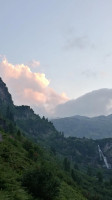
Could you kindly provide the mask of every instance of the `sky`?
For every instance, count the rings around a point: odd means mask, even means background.
[[[52,113],[55,106],[59,104],[78,97],[88,92],[102,88],[112,88],[112,0],[31,0],[0,0],[0,75],[5,83],[6,83],[12,95],[14,101],[16,105],[24,104],[33,105],[34,108],[39,107],[39,112],[46,111]]]

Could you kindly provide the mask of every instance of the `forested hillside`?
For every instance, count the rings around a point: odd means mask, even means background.
[[[109,171],[104,170],[104,169],[92,168],[88,165],[86,170],[81,169],[78,165],[78,160],[73,166],[73,162],[65,156],[59,157],[53,149],[48,150],[39,145],[29,140],[23,136],[22,132],[15,127],[14,133],[7,129],[7,133],[4,133],[3,128],[1,129],[0,134],[0,189],[0,200],[33,200],[37,199],[46,200],[46,199],[51,200],[87,200],[85,199],[92,200],[96,199],[101,200],[111,200],[112,196],[112,185],[111,170]]]
[[[103,160],[100,160],[98,149],[99,144],[109,163],[112,164],[112,139],[96,140],[87,139],[85,138],[81,139],[72,137],[66,138],[64,137],[63,133],[57,131],[51,122],[48,121],[45,117],[41,118],[37,115],[34,114],[33,110],[26,106],[15,106],[5,84],[1,82],[0,88],[2,99],[0,96],[0,169],[0,200],[73,200],[112,200],[112,169],[107,170]]]
[[[68,137],[70,136],[83,138],[83,137],[95,139],[109,138],[112,137],[112,115],[107,115],[109,116],[102,116],[90,118],[89,117],[79,116],[68,117],[64,118],[54,119],[52,121],[55,127],[58,131],[64,132],[65,136]]]

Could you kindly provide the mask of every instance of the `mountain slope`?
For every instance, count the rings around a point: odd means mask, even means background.
[[[27,134],[27,136],[31,137],[35,139],[36,137],[36,139],[40,137],[41,139],[46,137],[55,132],[56,132],[56,130],[51,122],[49,122],[47,118],[46,120],[44,116],[41,120],[41,118],[40,116],[35,114],[33,110],[28,106],[23,105],[21,106],[15,106],[13,103],[12,98],[9,92],[8,93],[8,89],[0,77],[0,113],[2,116],[10,121],[13,121],[23,131]]]
[[[26,106],[14,106],[13,103],[9,104],[7,100],[0,108],[0,200],[47,200],[86,200],[112,200],[112,192],[111,169],[107,170],[104,165],[104,161],[100,159],[98,148],[99,144],[105,157],[111,165],[112,163],[112,139],[107,139],[94,141],[94,140],[84,138],[82,139],[71,137],[65,138],[63,134],[59,132],[54,128],[53,124],[43,117],[42,119],[37,115],[34,114],[33,110]],[[29,137],[35,141],[35,143],[23,136],[23,131]],[[36,142],[43,144],[43,147],[36,144]],[[8,89],[5,95],[8,96]],[[21,130],[17,127],[21,127]]]
[[[63,157],[59,161],[58,157],[51,152],[28,140],[24,137],[15,133],[12,134],[1,132],[0,135],[2,135],[2,139],[0,142],[0,200],[36,200],[47,200],[45,199],[54,200],[88,200],[106,200],[104,199],[111,200],[112,196],[112,185],[109,179],[111,176],[111,169],[109,172],[105,171],[106,177],[108,178],[102,178],[103,170],[98,171],[94,168],[88,168],[87,174],[82,171],[75,168],[72,165],[68,168],[66,164],[71,162],[65,158],[63,161]],[[69,138],[68,145],[71,150],[75,144],[79,145],[75,148],[81,153],[81,148],[80,144],[82,143],[82,153],[83,151],[83,144],[87,146],[87,142],[84,144],[82,139],[79,140],[74,138]],[[104,147],[106,141],[102,141],[101,147]],[[65,142],[67,142],[66,139],[65,137]],[[68,150],[65,148],[66,152]],[[112,140],[110,143],[112,144]],[[109,148],[109,142],[108,145]]]
[[[58,131],[64,132],[65,136],[68,137],[68,136],[81,137],[81,138],[84,137],[96,139],[107,138],[112,137],[112,115],[108,115],[110,116],[105,116],[93,117],[93,118],[77,116],[64,118],[54,119],[52,121],[55,127]]]
[[[69,200],[67,199],[74,200],[74,198],[81,200],[86,200],[83,195],[81,189],[79,189],[77,185],[73,182],[72,178],[67,175],[56,163],[53,157],[46,151],[46,152],[40,147],[21,136],[18,137],[16,134],[6,134],[2,132],[2,141],[0,141],[0,200],[31,200],[38,199],[47,200],[45,199],[54,200],[62,199]],[[71,183],[71,185],[67,184],[66,177]],[[64,190],[68,190],[66,194],[64,194]],[[63,177],[64,178],[59,178],[59,174]],[[49,186],[52,185],[52,187]],[[30,183],[30,188],[29,186]]]

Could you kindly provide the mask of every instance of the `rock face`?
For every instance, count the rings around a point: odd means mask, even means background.
[[[8,129],[7,128],[7,125],[5,120],[0,117],[0,128],[4,130]]]
[[[36,118],[36,114],[35,116],[34,111],[29,107],[31,106],[25,106],[21,105],[23,106],[15,106],[15,110],[14,119],[16,120],[25,119],[23,120],[31,119],[35,119]]]
[[[9,104],[9,105],[13,105],[12,97],[11,96],[9,92],[8,93],[8,88],[7,88],[5,83],[3,82],[1,78],[0,79],[0,103]]]
[[[107,139],[99,140],[100,146],[101,144],[101,148],[103,152],[103,153],[107,160],[109,164],[111,169],[112,169],[112,138],[109,139],[108,137]]]
[[[13,103],[12,97],[11,96],[6,85],[2,80],[0,77],[0,110],[2,114],[6,117],[11,118],[9,117],[8,117],[11,113],[14,117],[14,119],[15,121],[21,119],[21,120],[24,119],[35,119],[36,115],[35,115],[33,110],[28,106],[15,106]],[[8,116],[7,115],[8,113]]]

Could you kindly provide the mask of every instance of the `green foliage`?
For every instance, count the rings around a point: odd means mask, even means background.
[[[88,166],[87,171],[87,175],[92,176],[92,168]]]
[[[75,189],[69,185],[64,182],[62,182],[60,189],[60,198],[58,199],[57,197],[57,200],[85,200],[87,199],[83,196],[82,195],[80,191],[79,191],[77,187]]]
[[[9,123],[8,130],[9,133],[12,134],[14,133],[14,127],[12,123]]]
[[[96,178],[97,177],[99,182],[103,182],[103,176],[101,172],[99,172],[101,171],[97,172]]]
[[[77,163],[74,164],[74,169],[79,170],[79,167]]]
[[[23,186],[25,186],[31,194],[35,197],[39,197],[43,199],[44,200],[49,199],[47,200],[52,200],[56,197],[59,196],[59,185],[60,187],[59,181],[55,175],[50,168],[45,165],[40,168],[34,169],[29,171],[24,175],[23,180]]]
[[[63,164],[65,172],[66,171],[70,171],[70,161],[66,158],[64,158]]]
[[[42,148],[22,136],[20,141],[15,132],[15,135],[3,134],[3,140],[0,144],[0,195],[1,200],[34,200],[36,197],[36,200],[51,200],[66,199],[67,195],[67,200],[72,199],[70,194],[70,198],[68,198],[67,191],[65,195],[64,189],[65,191],[64,185],[69,188],[69,190],[73,192],[79,200],[83,199],[83,196],[79,190],[75,188],[71,177],[64,172],[60,167],[60,165],[58,166],[56,160],[55,162],[54,154],[51,155],[51,153],[43,150]],[[34,157],[36,153],[37,157]],[[78,191],[79,194],[75,194]]]
[[[18,139],[20,139],[22,135],[20,129],[19,131],[18,129],[17,134]]]
[[[81,180],[81,178],[77,172],[77,171],[72,169],[71,171],[71,175],[74,181],[78,183],[76,184],[80,184]]]

